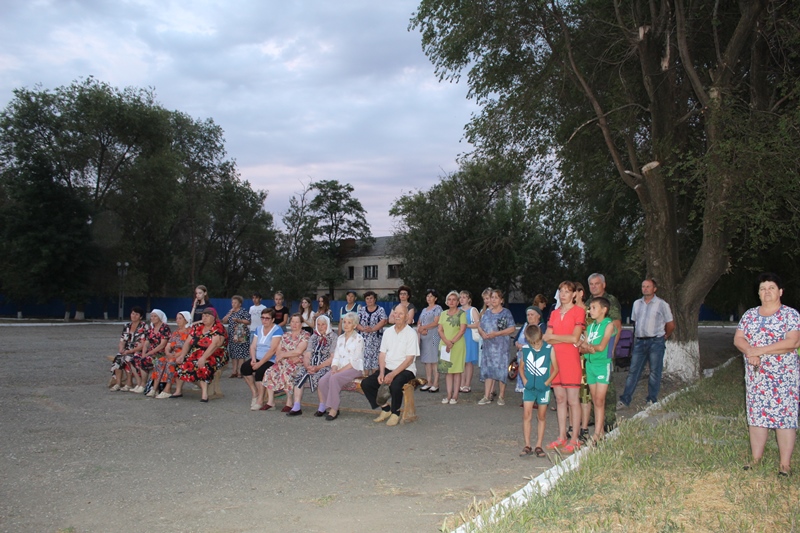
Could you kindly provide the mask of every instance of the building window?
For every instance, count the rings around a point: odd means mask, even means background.
[[[378,265],[369,265],[364,267],[364,279],[378,279]]]
[[[389,264],[388,267],[388,278],[392,279],[395,278],[400,278],[401,276],[401,269],[402,265],[398,264]]]
[[[350,280],[354,280],[355,275],[354,274],[355,270],[354,266],[349,266],[347,272],[347,279]]]

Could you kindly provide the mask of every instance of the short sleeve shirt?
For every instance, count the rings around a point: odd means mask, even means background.
[[[419,356],[420,353],[417,332],[407,324],[398,334],[395,327],[391,327],[384,331],[379,351],[385,354],[385,363],[387,371],[392,371],[402,364],[407,356]],[[416,375],[415,361],[406,368]]]

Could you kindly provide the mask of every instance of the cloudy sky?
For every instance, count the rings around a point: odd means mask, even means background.
[[[470,150],[463,140],[463,127],[476,107],[466,99],[466,84],[439,83],[421,50],[419,33],[408,31],[408,22],[418,3],[410,0],[291,1],[283,0],[180,1],[118,0],[0,0],[0,106],[5,107],[18,87],[54,88],[90,75],[116,86],[154,87],[161,105],[201,118],[211,117],[225,129],[228,156],[237,160],[241,174],[257,188],[270,191],[266,206],[278,219],[288,206],[288,199],[310,179],[350,182],[368,213],[374,236],[389,235],[394,223],[387,213],[395,199],[405,192],[431,187],[442,174],[456,169],[455,156]]]

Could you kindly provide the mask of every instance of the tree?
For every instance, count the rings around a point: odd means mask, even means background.
[[[316,233],[321,246],[324,259],[319,277],[328,285],[329,294],[333,297],[336,284],[344,280],[344,274],[341,267],[347,259],[346,253],[352,253],[354,249],[350,249],[346,252],[342,249],[342,240],[347,239],[355,239],[359,246],[368,247],[374,242],[366,216],[366,212],[358,199],[353,196],[354,189],[352,185],[333,180],[324,180],[310,183],[310,188],[317,193],[309,204],[311,215],[316,221]]]
[[[467,135],[479,151],[531,164],[555,157],[561,167],[557,183],[597,181],[623,184],[637,202],[643,222],[640,227],[646,272],[659,280],[660,292],[673,306],[677,328],[666,352],[665,371],[689,380],[699,376],[697,323],[700,304],[729,266],[735,237],[745,231],[757,236],[770,234],[764,222],[777,207],[762,190],[766,181],[772,193],[797,195],[789,178],[797,175],[797,158],[776,132],[797,140],[798,34],[795,25],[799,13],[797,4],[749,0],[732,3],[697,1],[686,7],[684,0],[638,0],[623,4],[592,0],[577,2],[511,0],[507,2],[423,0],[410,25],[422,32],[422,45],[441,79],[457,80],[467,68],[471,95],[483,108],[468,127]],[[593,160],[592,168],[572,174],[582,160]],[[757,248],[767,241],[744,243]],[[591,204],[596,198],[582,195],[583,200]],[[754,192],[741,198],[740,191]]]

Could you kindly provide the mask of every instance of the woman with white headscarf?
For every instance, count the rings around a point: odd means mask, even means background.
[[[303,356],[303,365],[299,370],[295,379],[294,396],[294,406],[287,416],[297,416],[302,414],[301,405],[304,384],[307,380],[313,393],[317,391],[320,403],[324,402],[318,387],[320,379],[329,372],[332,361],[332,354],[335,348],[338,336],[333,330],[328,316],[323,314],[316,317],[314,333],[309,340],[308,347]],[[314,416],[324,416],[324,411],[320,414]]]
[[[153,361],[158,358],[164,355],[164,349],[171,334],[171,330],[167,323],[167,319],[165,313],[158,309],[153,309],[150,314],[150,324],[147,328],[144,339],[144,345],[140,357],[134,357],[133,364],[133,371],[137,374],[140,385],[131,391],[137,393],[149,393],[153,390],[148,391],[140,384],[147,383],[147,377],[153,369]]]
[[[189,337],[190,331],[189,327],[192,320],[192,315],[187,311],[183,311],[178,313],[176,317],[177,329],[173,331],[165,347],[165,356],[157,359],[155,362],[152,377],[154,384],[152,394],[147,394],[158,399],[163,399],[168,398],[171,394],[171,387],[175,383],[177,376],[177,358]],[[155,389],[159,389],[157,396]]]

